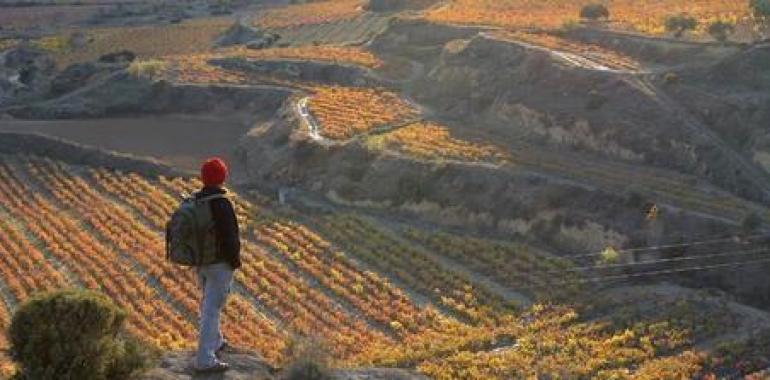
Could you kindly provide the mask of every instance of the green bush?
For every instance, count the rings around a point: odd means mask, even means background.
[[[729,37],[735,30],[735,25],[729,22],[719,20],[714,22],[709,25],[708,30],[709,34],[719,42],[725,42]]]
[[[761,18],[770,17],[770,0],[750,0],[750,6],[755,16]]]
[[[602,18],[607,19],[610,15],[609,9],[605,5],[601,4],[588,4],[583,7],[580,12],[580,17],[584,19],[597,20]]]
[[[680,38],[685,32],[689,30],[693,30],[697,27],[698,23],[697,19],[691,16],[684,14],[680,14],[667,17],[665,23],[665,27],[667,31],[674,33],[675,37]]]
[[[148,359],[147,351],[136,341],[125,338],[120,331],[127,314],[105,296],[91,291],[66,290],[40,295],[33,298],[20,307],[13,317],[9,330],[12,357],[19,369],[14,379],[39,380],[87,379],[92,380],[125,379],[138,369],[143,367]]]

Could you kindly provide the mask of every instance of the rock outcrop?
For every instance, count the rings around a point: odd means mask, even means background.
[[[0,106],[15,101],[41,95],[48,91],[51,77],[55,71],[55,64],[50,55],[41,50],[24,46],[5,51],[0,56]]]
[[[270,380],[277,379],[273,369],[257,357],[246,354],[226,354],[225,360],[232,366],[230,371],[224,373],[214,374],[196,374],[192,366],[193,360],[192,354],[188,352],[170,353],[162,359],[157,368],[151,370],[139,377],[140,380],[189,380],[193,379],[200,380]]]
[[[231,369],[225,373],[213,374],[196,374],[192,366],[193,354],[189,352],[175,352],[163,357],[157,367],[139,376],[139,380],[277,380],[286,379],[285,375],[279,370],[272,368],[258,357],[245,353],[234,353],[224,354],[223,360],[231,364]],[[367,368],[369,369],[356,369],[336,370],[332,371],[331,378],[335,380],[427,380],[427,378],[410,371],[399,369]]]
[[[240,22],[236,22],[215,41],[215,45],[219,46],[246,45],[250,48],[255,49],[267,48],[268,47],[278,40],[279,36],[275,34],[265,32],[257,28],[246,25]]]

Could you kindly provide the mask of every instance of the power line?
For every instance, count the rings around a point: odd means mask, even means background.
[[[550,274],[556,274],[568,272],[576,272],[592,270],[633,267],[638,266],[651,265],[663,263],[679,262],[695,260],[701,260],[711,258],[745,256],[761,253],[770,252],[770,248],[765,247],[746,250],[733,251],[683,257],[679,257],[663,259],[650,260],[630,263],[625,263],[602,265],[594,265],[590,266],[574,267],[561,270],[547,272]]]
[[[570,285],[612,281],[621,280],[627,280],[644,277],[671,274],[703,271],[754,264],[770,263],[770,258],[759,259],[736,262],[681,268],[650,271],[628,274],[595,276],[590,278],[583,278],[570,281],[565,281],[534,286],[523,286],[515,287],[514,290],[538,290],[546,288],[551,288]]]
[[[722,268],[752,264],[766,263],[770,263],[770,258],[765,258],[753,260],[729,263],[717,264],[705,266],[672,269],[629,274],[609,276],[601,276],[580,280],[584,283],[590,282],[609,281],[613,280],[634,278],[658,275],[700,271],[717,269]]]
[[[666,269],[614,275],[601,275],[593,277],[550,283],[539,285],[517,286],[511,286],[515,290],[538,290],[568,285],[583,284],[595,282],[604,282],[620,280],[627,280],[649,276],[655,276],[660,275],[702,271],[753,264],[770,263],[770,258],[754,259],[755,260],[737,261],[710,265],[692,266],[684,268]],[[710,257],[716,257],[734,255],[746,255],[770,252],[770,248],[741,251],[724,252],[716,254],[696,257],[691,258],[696,259]],[[561,272],[550,272],[545,274],[567,274],[572,271],[566,270]],[[644,263],[649,265],[649,262]]]
[[[641,247],[618,250],[614,251],[618,253],[631,253],[663,249],[687,247],[713,244],[723,242],[736,242],[737,236],[733,236],[729,237],[707,240],[684,243],[662,245]],[[594,257],[603,255],[604,251],[572,255],[564,255],[565,258],[577,258]],[[742,238],[748,240],[763,237],[770,237],[770,234],[760,234]]]

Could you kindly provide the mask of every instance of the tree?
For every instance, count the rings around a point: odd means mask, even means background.
[[[735,25],[729,22],[719,20],[714,22],[709,25],[708,29],[708,33],[719,42],[723,42],[727,41],[729,37],[735,30]]]
[[[680,14],[667,17],[665,23],[665,27],[667,31],[674,33],[675,37],[678,38],[682,37],[686,31],[693,30],[697,27],[698,23],[697,19],[691,16],[684,14]]]
[[[584,19],[593,20],[603,19],[608,19],[610,15],[609,9],[605,5],[601,4],[588,4],[583,7],[580,12],[580,17]]]

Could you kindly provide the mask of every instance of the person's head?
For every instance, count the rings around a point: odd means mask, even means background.
[[[208,187],[215,187],[222,186],[227,178],[228,174],[228,168],[224,160],[214,157],[207,160],[202,164],[200,178],[204,185]]]

